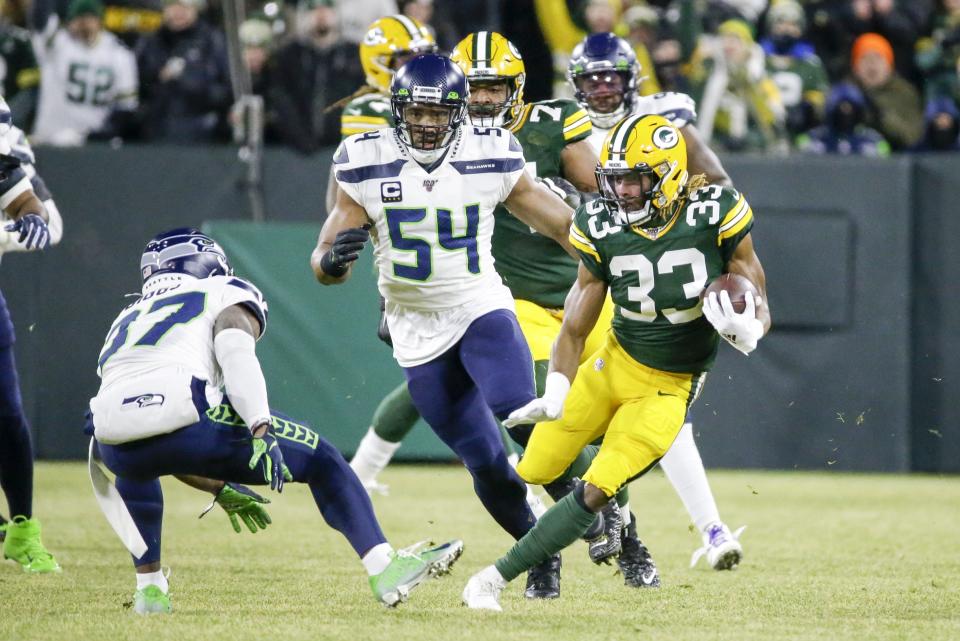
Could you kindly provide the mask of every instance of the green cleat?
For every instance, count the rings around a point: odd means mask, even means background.
[[[395,552],[392,560],[384,571],[369,578],[370,585],[376,599],[389,607],[393,607],[406,600],[411,590],[428,578],[446,575],[463,552],[463,541],[454,540],[436,547],[420,550],[427,542],[422,542],[408,548]]]
[[[165,593],[157,585],[149,585],[144,588],[137,590],[134,595],[134,612],[141,615],[150,614],[168,614],[172,612],[172,606],[169,594]]]
[[[22,516],[17,516],[5,525],[6,535],[3,545],[4,558],[13,560],[21,564],[25,572],[42,573],[60,572],[61,568],[55,559],[44,547],[41,540],[41,528],[38,519],[27,519]]]

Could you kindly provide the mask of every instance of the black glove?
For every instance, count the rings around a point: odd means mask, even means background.
[[[385,300],[381,295],[380,300],[380,318],[377,331],[378,338],[392,348],[393,346],[392,340],[385,312]]]
[[[550,177],[538,178],[536,180],[541,183],[565,202],[569,206],[574,209],[580,206],[582,199],[580,194],[573,184],[561,177],[557,176]]]
[[[321,267],[326,274],[335,277],[343,276],[348,270],[350,263],[356,261],[365,244],[370,239],[369,224],[359,228],[351,228],[338,232],[334,242],[329,251],[325,253],[321,259]]]

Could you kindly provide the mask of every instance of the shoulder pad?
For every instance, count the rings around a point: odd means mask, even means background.
[[[679,128],[696,121],[696,103],[689,95],[675,92],[661,92],[652,95],[640,97],[637,104],[638,113],[661,115]]]
[[[259,289],[247,280],[233,276],[227,276],[225,285],[224,303],[228,306],[234,304],[241,304],[257,317],[261,327],[260,335],[262,336],[266,329],[268,313],[268,306],[266,301]]]

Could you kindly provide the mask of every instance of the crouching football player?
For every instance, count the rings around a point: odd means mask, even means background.
[[[445,574],[463,550],[461,540],[428,549],[395,551],[384,537],[364,488],[336,449],[309,427],[269,409],[264,378],[255,351],[255,342],[266,328],[267,306],[256,286],[234,276],[225,254],[212,238],[194,229],[176,229],[159,235],[148,243],[141,259],[142,294],[121,312],[110,330],[99,358],[100,389],[91,402],[91,476],[102,510],[133,556],[138,581],[133,603],[136,613],[171,612],[168,584],[160,565],[163,500],[158,476],[175,475],[194,486],[217,490],[209,478],[227,482],[216,498],[231,516],[252,517],[255,525],[264,526],[263,513],[253,508],[263,499],[236,483],[268,485],[279,493],[287,480],[307,483],[326,522],[345,536],[366,568],[374,597],[390,607],[404,600],[410,590],[431,575]],[[116,475],[115,490],[106,480],[100,462]]]

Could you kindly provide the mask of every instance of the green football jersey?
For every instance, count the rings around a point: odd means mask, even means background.
[[[0,78],[3,84],[3,96],[9,101],[13,99],[19,91],[39,86],[40,73],[28,31],[11,25],[0,25]]]
[[[515,298],[530,301],[547,308],[562,308],[566,295],[576,278],[577,261],[571,257],[554,241],[539,234],[511,214],[502,205],[495,210],[495,226],[492,241],[492,248],[496,269]],[[510,130],[521,144],[528,168],[538,177],[549,177],[562,175],[561,153],[566,145],[589,138],[593,129],[587,113],[572,100],[548,100],[525,105]]]
[[[355,134],[388,127],[393,125],[390,96],[378,92],[363,95],[353,99],[345,106],[341,116],[341,134],[342,138]]]
[[[766,63],[767,69],[780,92],[781,98],[785,106],[789,108],[799,104],[803,99],[821,107],[825,100],[825,96],[829,89],[829,81],[823,64],[817,56],[812,54],[803,57],[785,56],[766,56]]]
[[[570,239],[581,255],[582,263],[594,275],[608,284],[615,307],[613,331],[621,346],[640,363],[664,371],[695,374],[708,370],[714,361],[718,343],[718,334],[702,315],[699,294],[709,282],[723,273],[738,244],[752,230],[753,212],[741,194],[731,188],[709,185],[693,192],[679,207],[671,221],[658,230],[619,226],[601,200],[595,200],[579,208],[576,213]]]

